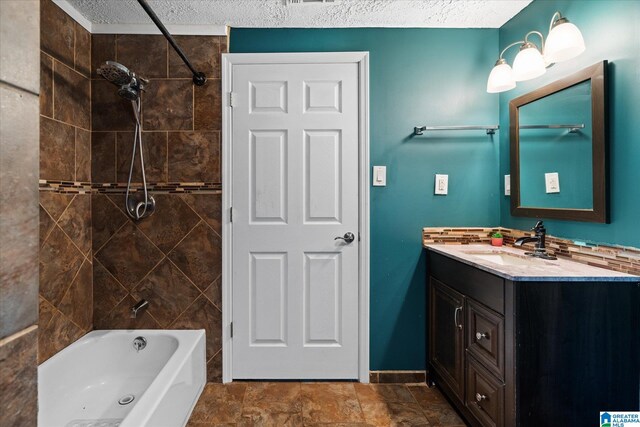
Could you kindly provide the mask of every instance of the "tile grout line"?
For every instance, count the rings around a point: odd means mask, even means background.
[[[83,261],[78,269],[75,273],[73,277],[70,281],[64,292],[62,293],[62,297],[59,304],[61,304],[68,291],[77,277],[79,273],[82,268],[83,263],[84,264],[85,260],[83,260]],[[54,304],[50,302],[53,307],[57,309],[60,313],[64,315],[60,309]],[[66,314],[65,317],[67,317]]]
[[[406,386],[409,393],[412,396],[413,400],[417,405],[420,409],[420,410],[423,414],[429,423],[430,423],[429,418],[424,410],[422,406],[418,401],[416,397],[412,391],[408,386]]]
[[[80,194],[75,194],[72,200],[67,207],[56,223],[56,224],[67,238],[70,240],[73,245],[80,253],[83,256],[84,260],[88,258],[87,254],[92,250],[91,246],[87,252],[87,253],[83,252],[75,242],[67,233],[62,227],[59,223],[64,214],[68,209],[68,208],[76,197],[80,196]]]
[[[74,182],[78,181],[77,180],[77,166],[78,146],[77,148],[78,142],[78,129],[74,127],[74,172],[73,170]]]
[[[93,251],[93,256],[96,257],[96,256],[113,238],[119,231],[127,225],[128,221],[126,220],[122,225],[118,227],[108,239],[97,249]],[[92,221],[93,223],[93,219],[92,217]],[[93,224],[92,227],[93,229]]]
[[[56,306],[52,303],[46,298],[41,294],[39,292],[39,298],[42,298],[46,303],[50,305],[53,310],[58,311],[60,311],[55,307]],[[40,329],[44,331],[51,323],[52,319],[53,321],[53,315],[49,321],[46,325],[42,326],[43,327],[38,326],[39,328]],[[38,321],[40,317],[40,313],[38,313]]]
[[[166,253],[161,249],[152,241],[150,237],[146,235],[143,230],[139,228],[134,221],[134,226],[152,243],[154,247],[160,251],[164,256],[168,258],[169,253],[170,253],[193,231],[202,220],[198,215],[199,220],[178,242],[169,249],[168,249]],[[189,205],[181,199],[181,203],[185,203],[189,209],[191,209]]]
[[[367,423],[367,418],[362,406],[362,403],[359,395],[355,387],[356,386],[353,386],[354,390],[354,393],[360,409],[360,413],[362,414],[363,422]]]
[[[208,301],[212,304],[222,312],[222,309],[206,295],[205,292],[208,289],[219,279],[223,276],[222,275],[221,272],[205,289],[202,293]]]
[[[39,113],[40,118],[45,118],[58,123],[71,127],[75,129],[78,129],[89,132],[93,132],[91,130],[78,125],[69,123],[61,120],[54,117],[51,117],[41,113]]]
[[[167,328],[170,328],[175,325],[175,324],[183,314],[185,314],[189,309],[189,308],[193,306],[197,300],[205,296],[203,295],[201,291],[200,294],[189,303],[185,309],[181,312],[172,320],[168,323]],[[206,355],[205,358],[206,360]]]
[[[163,254],[160,260],[139,280],[133,285],[129,291],[130,294],[133,294],[134,292],[147,277],[166,259],[167,259],[167,256]]]
[[[187,274],[180,269],[177,264],[170,259],[168,255],[166,257],[167,261],[175,267],[178,271],[184,275],[184,276],[188,281],[199,293],[200,294],[196,299],[199,298],[200,295],[205,297],[208,300],[201,289],[189,278]],[[212,303],[214,306],[216,305]]]
[[[53,226],[46,235],[40,246],[42,248],[55,228],[57,224],[57,222],[53,217],[41,203],[39,203],[39,207],[41,207],[53,222]]]
[[[121,286],[124,291],[128,294],[129,290],[111,273],[107,268],[98,258],[94,256],[94,258],[95,262],[99,264],[118,285]],[[119,302],[123,301],[121,299]]]

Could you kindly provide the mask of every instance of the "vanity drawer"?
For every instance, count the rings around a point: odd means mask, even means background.
[[[504,313],[504,281],[502,278],[430,250],[428,253],[428,266],[429,274],[446,284],[455,290],[480,302],[486,306],[499,313]]]
[[[504,383],[498,380],[479,364],[472,356],[467,356],[467,379],[465,399],[465,405],[474,416],[480,423],[483,427],[502,427],[504,423]]]
[[[468,351],[489,370],[500,379],[504,379],[504,317],[498,314],[476,302],[469,299],[467,301],[467,323],[466,327]]]

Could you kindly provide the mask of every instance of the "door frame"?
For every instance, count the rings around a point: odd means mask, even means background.
[[[232,343],[231,332],[232,310],[232,251],[233,231],[230,219],[230,209],[232,205],[232,116],[231,97],[233,66],[241,64],[295,64],[334,63],[338,64],[353,63],[358,64],[359,108],[359,186],[359,234],[360,238],[359,253],[359,330],[358,380],[363,383],[369,383],[369,313],[370,261],[369,190],[370,181],[369,170],[369,52],[323,52],[321,53],[233,53],[223,54],[221,63],[222,79],[221,101],[222,105],[221,166],[222,188],[222,382],[227,383],[233,381],[232,372]]]

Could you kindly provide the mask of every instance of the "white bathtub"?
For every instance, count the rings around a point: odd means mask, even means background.
[[[89,333],[39,366],[38,371],[38,398],[39,402],[38,427],[176,427],[185,426],[206,381],[205,331],[201,330],[104,330]],[[133,346],[134,339],[140,336],[147,340],[147,346],[138,352]],[[128,404],[118,403],[122,398],[125,403],[131,396],[135,398]]]

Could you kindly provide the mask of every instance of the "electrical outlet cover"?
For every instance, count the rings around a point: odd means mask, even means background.
[[[545,173],[545,181],[546,193],[560,193],[559,176],[560,175],[556,172],[551,172],[553,173]]]
[[[437,195],[447,195],[448,193],[448,175],[442,174],[436,174],[435,177],[435,192],[433,192]]]
[[[506,196],[510,196],[511,194],[511,185],[510,174],[504,176],[504,195]]]

